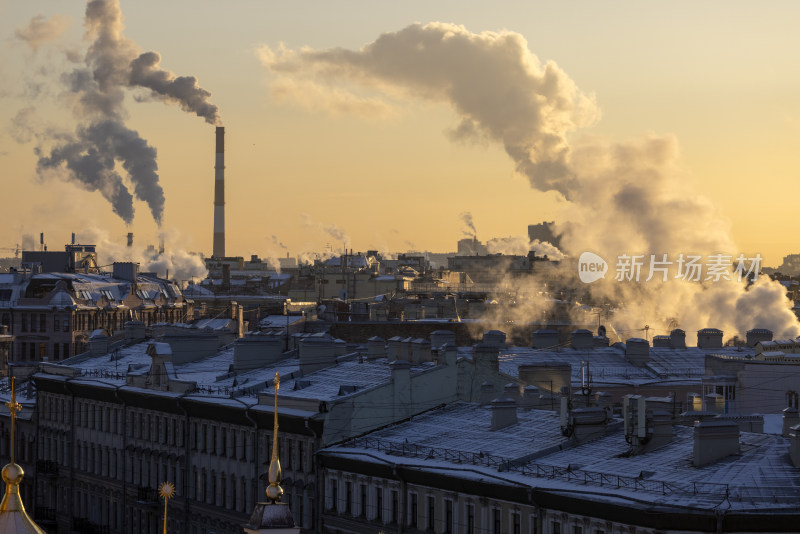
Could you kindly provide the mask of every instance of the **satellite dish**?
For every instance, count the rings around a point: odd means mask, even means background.
[[[598,336],[605,337],[606,335],[606,327],[602,325],[601,324],[598,328]]]

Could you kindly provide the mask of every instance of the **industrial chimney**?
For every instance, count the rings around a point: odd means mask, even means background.
[[[224,209],[224,127],[216,127],[216,150],[215,173],[214,225],[213,236],[213,252],[212,256],[219,258],[225,257],[225,234]]]
[[[133,246],[133,241],[134,235],[132,232],[128,232],[130,233],[127,233],[127,247],[129,248]]]

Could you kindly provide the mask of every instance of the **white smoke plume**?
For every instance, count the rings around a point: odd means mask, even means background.
[[[560,249],[549,242],[537,240],[532,240],[529,245],[531,250],[533,250],[539,257],[547,256],[548,259],[554,261],[559,261],[563,260],[565,256]]]
[[[37,167],[40,177],[59,176],[89,191],[99,191],[111,204],[112,210],[128,224],[132,223],[134,215],[133,197],[146,202],[155,221],[160,227],[163,217],[165,200],[157,171],[156,150],[136,132],[125,125],[126,111],[124,107],[125,90],[138,87],[150,89],[152,96],[165,102],[174,103],[214,124],[220,123],[218,109],[209,102],[210,92],[200,88],[195,77],[179,77],[160,67],[160,56],[154,52],[141,53],[137,45],[123,34],[124,25],[119,0],[90,0],[87,5],[84,22],[86,39],[90,42],[81,66],[64,75],[62,79],[67,88],[67,101],[79,122],[72,134],[38,129],[36,136],[40,142],[35,150],[39,159]],[[60,19],[42,20],[34,18],[25,30],[18,30],[18,37],[26,41],[34,50],[52,37]],[[14,125],[23,140],[32,136],[23,126],[31,130],[30,122]],[[132,189],[115,169],[117,162],[125,169]],[[17,115],[21,120],[29,117]]]
[[[314,229],[325,235],[329,236],[334,239],[339,243],[342,243],[345,248],[349,247],[351,244],[351,240],[345,231],[334,224],[326,224],[315,222],[309,213],[301,213],[300,216],[303,226],[309,228]]]
[[[128,247],[124,236],[114,239],[106,230],[95,228],[90,228],[77,233],[76,237],[79,243],[95,244],[98,255],[98,264],[107,266],[119,261],[139,263],[141,272],[155,272],[158,276],[181,282],[194,279],[201,280],[207,276],[207,271],[200,255],[190,253],[180,246],[182,239],[176,231],[162,233],[160,237],[165,242],[165,253],[159,253],[154,249],[149,250],[135,241],[133,247]]]
[[[210,124],[219,124],[220,120],[217,106],[210,103],[211,93],[199,86],[197,78],[190,76],[183,76],[177,77],[171,72],[160,67],[161,56],[156,52],[146,52],[131,62],[130,84],[151,89],[153,97],[176,103],[185,111],[194,113],[203,118]]]
[[[536,252],[537,256],[542,257],[546,255],[549,260],[558,261],[564,258],[564,254],[556,247],[550,243],[537,240],[529,241],[527,236],[520,235],[489,239],[487,243],[487,248],[490,254],[499,254],[525,256],[531,251]]]
[[[326,233],[339,242],[343,243],[345,248],[350,247],[351,241],[349,237],[344,230],[333,224],[323,225],[322,228]]]
[[[465,224],[467,230],[463,230],[464,235],[469,237],[476,238],[477,236],[477,232],[473,220],[472,214],[469,212],[464,212],[460,214],[461,221]]]
[[[11,126],[9,133],[16,142],[22,144],[30,142],[37,136],[37,132],[42,128],[36,125],[36,121],[35,108],[31,106],[20,109],[11,121]]]
[[[281,46],[274,50],[265,46],[258,51],[261,61],[275,76],[274,83],[281,84],[288,80],[318,80],[337,93],[344,90],[335,84],[343,80],[365,87],[383,90],[384,94],[404,92],[413,97],[450,104],[457,114],[459,123],[453,130],[453,136],[486,138],[501,143],[521,173],[526,174],[536,189],[557,190],[568,196],[574,178],[568,166],[569,147],[566,136],[569,132],[592,123],[599,117],[593,96],[582,93],[571,79],[553,62],[542,63],[528,50],[527,43],[520,34],[507,31],[475,34],[458,25],[435,22],[426,25],[414,24],[399,31],[384,34],[358,51],[341,49],[292,51]],[[302,86],[298,86],[295,98],[302,99]]]
[[[35,237],[31,234],[22,234],[21,245],[22,250],[35,250],[36,242]]]
[[[36,170],[43,177],[51,171],[57,173],[66,167],[65,177],[88,191],[98,191],[112,204],[112,210],[128,224],[132,224],[134,215],[133,197],[119,174],[114,169],[118,160],[132,179],[136,197],[148,202],[155,221],[160,225],[163,216],[164,202],[163,191],[158,181],[156,158],[156,150],[152,147],[134,131],[113,119],[78,127],[75,136],[52,148],[48,155],[37,147],[36,152],[39,157]]]
[[[15,37],[24,42],[36,53],[42,45],[53,41],[63,34],[70,24],[70,20],[66,17],[58,15],[48,18],[43,15],[37,15],[24,27],[15,29]]]
[[[388,102],[397,95],[444,103],[453,109],[459,121],[451,137],[476,136],[502,145],[519,171],[540,191],[558,190],[567,199],[562,240],[563,251],[574,258],[588,250],[603,256],[611,265],[607,279],[578,289],[589,294],[589,301],[600,304],[611,301],[623,305],[613,318],[618,330],[637,330],[649,323],[657,333],[675,324],[686,330],[714,327],[724,330],[729,337],[754,327],[770,328],[779,336],[798,336],[800,327],[781,286],[762,276],[750,288],[737,281],[695,283],[671,278],[668,282],[644,281],[627,284],[613,280],[616,257],[622,254],[670,254],[676,260],[679,254],[739,254],[730,235],[730,225],[709,200],[697,195],[679,165],[677,142],[670,136],[649,135],[626,143],[589,139],[571,144],[567,135],[594,122],[600,115],[593,97],[583,92],[554,62],[540,62],[521,35],[508,31],[473,34],[461,26],[434,22],[426,25],[414,24],[396,32],[385,33],[359,50],[262,48],[259,57],[272,74],[274,83],[311,80],[318,86],[340,93],[349,87],[354,98],[369,90]]]
[[[273,244],[285,250],[287,249],[286,245],[285,245],[280,241],[276,235],[271,235]]]

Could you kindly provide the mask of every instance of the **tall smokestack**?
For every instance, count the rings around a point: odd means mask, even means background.
[[[213,243],[213,252],[212,256],[220,258],[225,256],[225,235],[224,210],[224,127],[216,127],[216,151],[215,174],[214,226]]]
[[[127,235],[127,247],[129,247],[129,248],[133,246],[133,240],[134,234],[131,232],[130,231]]]

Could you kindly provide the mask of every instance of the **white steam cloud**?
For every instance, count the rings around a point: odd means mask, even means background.
[[[343,89],[334,83],[344,80],[369,88],[383,89],[385,93],[403,91],[411,96],[450,104],[457,114],[459,123],[453,130],[453,137],[478,137],[500,142],[516,164],[518,171],[528,176],[533,186],[542,190],[556,190],[568,197],[574,179],[568,165],[569,147],[566,134],[594,122],[599,116],[593,97],[582,93],[571,79],[553,62],[542,63],[528,49],[526,40],[518,33],[506,31],[475,34],[458,25],[434,22],[426,25],[414,24],[396,32],[384,34],[358,51],[340,49],[291,51],[282,46],[274,50],[264,45],[259,51],[260,60],[275,76],[275,83],[279,85],[289,81],[318,80],[328,83],[329,91],[340,95]],[[302,85],[297,85],[296,98],[303,101]],[[358,99],[358,92],[351,90],[351,98]]]
[[[770,328],[779,336],[800,335],[800,324],[792,312],[783,287],[762,276],[750,288],[735,280],[699,284],[676,279],[661,283],[654,281],[629,284],[613,281],[614,263],[620,254],[670,254],[675,260],[679,254],[738,254],[727,221],[709,200],[697,195],[679,168],[677,143],[672,137],[651,135],[628,142],[610,142],[592,139],[570,144],[568,134],[597,120],[600,114],[592,95],[584,93],[554,62],[540,62],[521,35],[510,31],[473,33],[460,26],[445,23],[414,24],[399,31],[384,34],[359,50],[260,48],[259,56],[277,86],[292,85],[299,103],[307,99],[302,88],[309,87],[337,96],[322,100],[334,108],[339,101],[381,101],[390,105],[397,95],[444,103],[454,110],[458,122],[450,138],[476,137],[501,144],[519,171],[540,191],[559,191],[567,200],[565,213],[570,220],[561,225],[563,251],[575,258],[583,251],[593,251],[609,261],[612,276],[595,284],[581,287],[593,303],[618,302],[624,306],[613,317],[618,330],[635,330],[649,323],[658,332],[676,324],[686,330],[714,327],[725,330],[729,337],[754,327]],[[519,250],[533,244],[513,241],[494,245]],[[540,253],[555,254],[545,243],[535,243]],[[469,229],[472,218],[464,221]]]
[[[43,15],[37,15],[24,27],[15,29],[15,37],[24,42],[36,53],[42,45],[53,41],[63,34],[70,24],[70,20],[66,17],[58,15],[48,18]]]
[[[472,214],[469,212],[463,212],[460,216],[461,220],[464,224],[466,226],[466,230],[463,231],[464,235],[475,238],[477,237],[477,232],[473,220]]]
[[[150,250],[135,242],[132,247],[128,247],[126,242],[123,238],[113,239],[106,230],[95,228],[90,228],[76,234],[78,242],[97,245],[99,265],[109,265],[116,261],[132,262],[139,263],[141,272],[153,272],[160,276],[181,282],[195,279],[202,280],[208,275],[203,260],[199,255],[189,253],[181,247],[181,237],[174,231],[162,233],[160,237],[164,241],[165,247],[164,252],[160,253]]]
[[[518,235],[491,239],[487,242],[487,250],[492,254],[518,255],[523,256],[527,255],[530,251],[534,251],[540,257],[547,256],[549,260],[558,261],[564,259],[564,254],[556,247],[549,242],[536,240],[529,241],[527,236]]]
[[[338,243],[342,243],[344,247],[348,248],[351,244],[351,240],[345,231],[334,224],[325,224],[315,222],[309,214],[305,213],[301,213],[300,216],[303,226],[307,228],[313,229],[324,235],[335,239]]]
[[[136,44],[123,35],[124,23],[118,0],[90,0],[87,5],[84,22],[86,39],[90,42],[81,66],[64,75],[62,81],[66,87],[66,99],[78,121],[74,133],[55,132],[36,125],[30,112],[23,110],[15,119],[14,127],[17,141],[25,142],[35,137],[40,142],[35,151],[38,157],[37,170],[42,177],[56,176],[71,182],[88,191],[98,191],[112,205],[112,210],[128,224],[132,223],[134,215],[133,198],[146,202],[155,221],[160,227],[163,219],[165,199],[157,171],[156,150],[136,132],[125,125],[126,110],[123,105],[126,90],[139,87],[149,89],[152,98],[179,105],[183,110],[197,114],[211,124],[219,124],[218,108],[209,102],[210,93],[200,87],[194,77],[179,77],[160,67],[160,55],[155,52],[141,52]],[[25,29],[17,29],[17,37],[27,43],[34,51],[63,32],[64,20],[58,17],[46,19],[40,16],[34,18]],[[131,188],[116,170],[117,162],[125,169]],[[76,62],[72,52],[66,52],[68,62]]]

